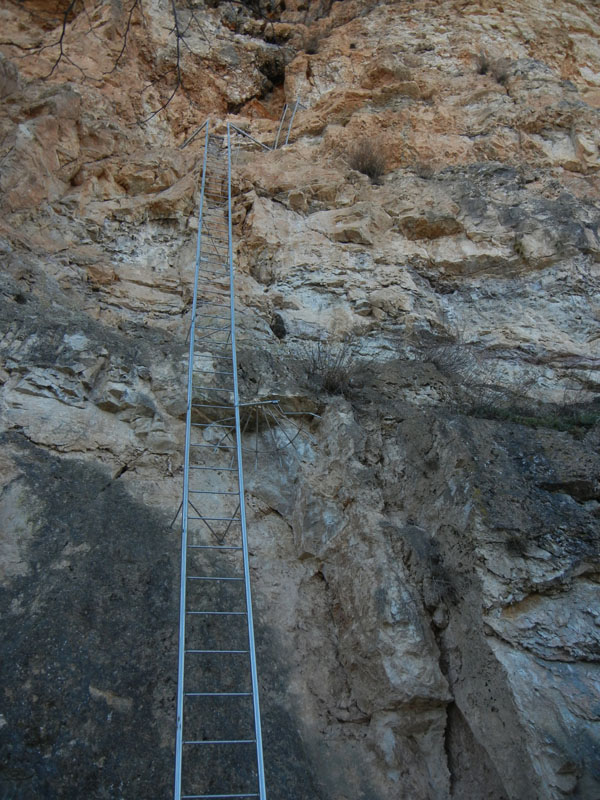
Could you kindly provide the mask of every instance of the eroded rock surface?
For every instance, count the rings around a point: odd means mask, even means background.
[[[200,136],[179,149],[208,114],[233,121],[267,144],[274,142],[282,103],[303,99],[288,144],[275,152],[244,149],[234,158],[234,202],[241,386],[245,398],[278,398],[299,430],[258,431],[283,443],[281,454],[247,463],[248,505],[269,796],[277,799],[551,800],[600,797],[599,702],[600,417],[599,186],[600,31],[593,6],[583,2],[305,2],[261,3],[210,3],[180,10],[189,46],[181,62],[183,87],[161,113],[150,117],[174,88],[166,71],[177,53],[161,2],[131,12],[128,46],[120,57],[129,11],[100,2],[67,18],[64,58],[48,78],[59,51],[34,49],[61,33],[60,18],[45,2],[2,9],[0,201],[1,333],[0,579],[5,663],[0,728],[0,796],[7,798],[166,798],[171,796],[178,590],[178,508],[181,495],[187,349],[202,148]],[[355,168],[354,147],[366,138],[386,166],[373,180]]]

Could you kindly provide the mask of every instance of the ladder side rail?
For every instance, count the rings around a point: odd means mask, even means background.
[[[273,146],[273,150],[277,149],[280,136],[283,125],[288,108],[288,104],[285,102],[282,112],[277,133],[275,141]]]
[[[227,152],[228,172],[227,185],[229,266],[230,288],[231,343],[234,392],[234,406],[236,433],[237,460],[239,499],[239,510],[242,539],[243,562],[251,675],[257,759],[259,800],[266,800],[266,792],[259,699],[256,656],[250,581],[248,545],[245,509],[245,497],[242,452],[240,410],[239,390],[237,369],[236,346],[234,278],[233,263],[232,205],[231,190],[231,138],[230,123],[227,123]]]
[[[294,120],[300,102],[298,98],[295,103],[289,125],[285,142],[286,146],[288,143],[293,124]]]
[[[258,145],[264,149],[270,152],[271,148],[264,144],[260,142],[245,131],[239,128],[232,123],[228,123],[228,131],[230,127],[239,134],[243,135],[249,139],[254,143]]]
[[[208,125],[210,119],[207,119],[193,134],[180,145],[178,149],[182,150],[188,145],[200,134],[204,127]]]
[[[181,800],[182,766],[184,683],[185,639],[186,604],[187,545],[188,523],[189,467],[191,428],[195,335],[200,259],[202,239],[203,207],[207,165],[209,129],[210,127],[208,118],[206,124],[205,143],[199,207],[194,284],[188,363],[187,399],[183,486],[181,552],[180,595],[177,701],[176,726],[175,772],[174,800]]]

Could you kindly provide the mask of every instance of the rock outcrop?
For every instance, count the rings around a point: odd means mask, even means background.
[[[232,122],[272,145],[283,103],[303,100],[287,145],[271,153],[246,148],[235,156],[233,188],[242,391],[247,398],[277,398],[299,428],[281,454],[247,464],[248,504],[269,796],[277,799],[551,800],[600,797],[599,687],[600,465],[600,51],[594,6],[577,0],[375,3],[368,0],[189,4],[179,9],[175,34],[165,4],[72,4],[67,12],[42,0],[3,8],[0,71],[1,432],[0,563],[5,674],[0,722],[0,796],[8,798],[167,798],[171,793],[175,697],[179,523],[185,407],[186,363],[202,144],[199,137],[179,148],[208,115]],[[356,170],[356,145],[366,141],[385,166],[381,177]]]

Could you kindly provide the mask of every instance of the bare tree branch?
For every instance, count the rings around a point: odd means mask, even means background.
[[[48,78],[52,76],[63,58],[72,64],[74,63],[65,55],[64,48],[64,39],[66,34],[66,30],[70,13],[74,10],[79,0],[71,0],[63,15],[60,35],[58,41],[51,45],[46,46],[41,49],[46,49],[58,46],[59,48],[59,53],[49,73],[43,78]]]
[[[125,29],[123,35],[122,47],[115,61],[111,70],[103,73],[105,75],[109,75],[116,71],[123,56],[126,50],[128,42],[128,38],[132,22],[133,13],[138,6],[141,6],[141,0],[134,0],[129,10]]]
[[[15,58],[25,58],[41,54],[47,50],[57,49],[48,72],[41,79],[49,79],[57,72],[62,64],[67,64],[77,69],[85,79],[100,82],[103,78],[116,72],[122,65],[133,34],[137,11],[144,23],[144,9],[143,0],[127,0],[123,18],[120,46],[110,69],[101,73],[99,77],[88,75],[84,70],[70,55],[70,27],[78,18],[82,10],[85,15],[88,24],[82,35],[92,34],[99,40],[90,11],[106,4],[109,0],[97,0],[89,10],[86,4],[89,0],[69,0],[65,8],[66,0],[56,0],[53,13],[39,12],[34,8],[28,8],[28,0],[7,0],[47,30],[51,24],[55,32],[48,35],[54,40],[45,42],[38,36],[38,43],[27,45],[12,41],[0,40],[0,46],[15,48],[19,53]],[[210,40],[194,6],[193,0],[169,0],[171,23],[168,35],[175,37],[175,50],[172,68],[167,70],[140,90],[141,96],[152,87],[175,75],[158,95],[166,98],[154,110],[141,120],[140,125],[148,122],[169,106],[179,92],[183,92],[191,106],[195,105],[185,83],[184,54],[195,55],[188,40],[194,31],[209,45]],[[260,0],[228,0],[233,4],[246,8],[272,26],[273,22],[262,15]]]
[[[147,117],[140,121],[140,125],[148,122],[161,112],[167,108],[174,98],[182,84],[182,78],[181,61],[182,57],[181,50],[181,45],[184,40],[184,35],[181,31],[178,13],[175,0],[171,0],[171,7],[173,18],[173,27],[170,32],[175,33],[176,41],[176,60],[174,70],[176,74],[176,78],[175,85],[167,100],[163,103]]]

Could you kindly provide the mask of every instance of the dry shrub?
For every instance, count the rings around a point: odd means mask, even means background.
[[[510,59],[506,58],[500,58],[490,64],[490,73],[499,84],[504,86],[509,76],[510,68],[512,63]]]
[[[304,40],[304,50],[306,54],[313,55],[318,53],[321,39],[321,36],[315,32],[307,34]]]
[[[489,72],[490,66],[490,60],[488,55],[482,51],[481,51],[476,58],[476,67],[478,75],[485,75]]]
[[[384,149],[380,140],[376,139],[363,138],[356,143],[349,154],[349,161],[350,167],[366,175],[375,183],[379,182],[385,172],[386,166],[386,159]]]
[[[435,173],[432,166],[423,162],[417,162],[414,168],[415,174],[419,177],[423,179],[429,179],[433,177]]]
[[[331,394],[339,394],[344,395],[349,389],[352,376],[356,368],[356,355],[353,340],[349,339],[335,343],[328,339],[314,342],[306,350],[306,367],[308,376],[311,383],[321,389]]]

